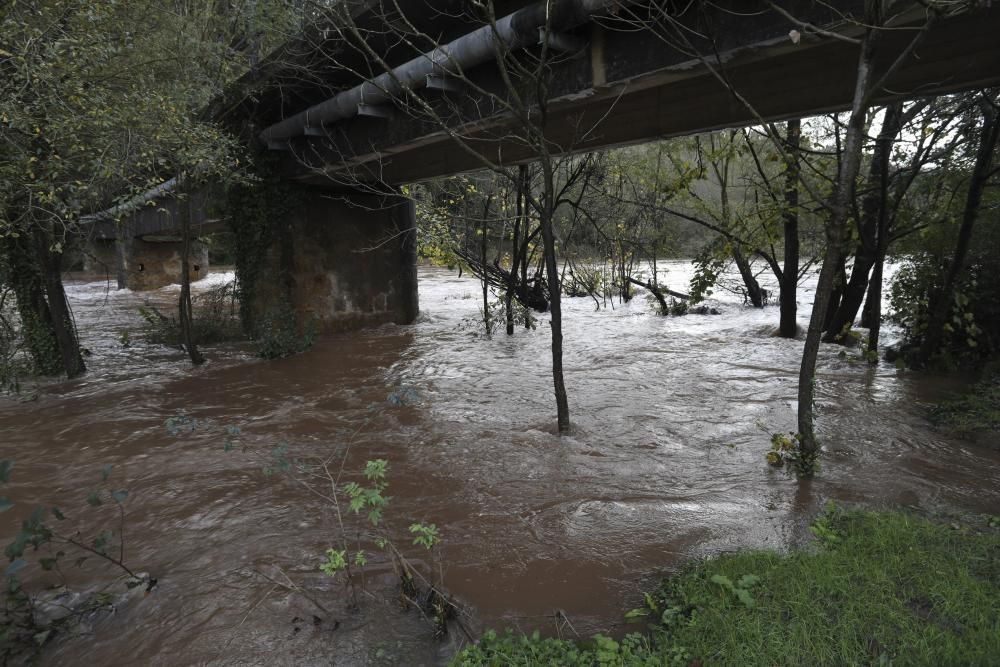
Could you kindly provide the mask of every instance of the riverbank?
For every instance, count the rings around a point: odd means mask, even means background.
[[[481,643],[458,654],[451,663],[454,667],[568,665],[632,666],[659,665],[827,665],[868,664],[921,665],[988,665],[1000,661],[1000,516],[977,516],[958,521],[930,520],[902,512],[845,511],[831,506],[811,525],[818,544],[786,555],[753,551],[728,554],[694,564],[647,595],[645,607],[630,612],[629,617],[649,620],[649,631],[616,641],[599,635],[587,642],[488,633]]]

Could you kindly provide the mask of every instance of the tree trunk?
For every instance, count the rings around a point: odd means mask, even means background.
[[[51,245],[53,237],[51,226],[44,231],[38,229],[35,234],[38,262],[41,269],[45,294],[51,316],[51,326],[57,343],[63,370],[69,378],[74,378],[84,373],[86,369],[81,352],[76,329],[62,282],[61,271],[62,252],[53,252]]]
[[[562,352],[562,339],[561,292],[555,248],[555,240],[553,227],[554,205],[553,199],[555,187],[552,166],[547,163],[543,165],[543,174],[545,181],[545,188],[540,214],[540,221],[544,247],[543,249],[549,292],[549,304],[551,316],[552,342],[552,370],[557,409],[557,426],[560,433],[568,432],[570,426],[568,400],[563,375]]]
[[[669,314],[669,307],[666,302],[664,294],[667,294],[675,298],[683,300],[689,300],[690,296],[686,294],[680,293],[658,285],[650,280],[645,283],[633,277],[629,277],[629,282],[644,288],[648,290],[656,299],[660,305],[661,314],[665,315]]]
[[[870,363],[877,363],[880,331],[882,313],[881,309],[883,274],[884,262],[887,250],[883,247],[879,247],[869,283],[865,311],[862,322],[863,327],[867,324],[869,330],[867,351],[875,354],[870,354]],[[880,229],[880,236],[885,232]],[[879,244],[883,244],[880,239]]]
[[[0,240],[3,244],[10,270],[8,276],[15,295],[18,314],[21,321],[21,333],[27,350],[40,374],[47,375],[56,375],[63,372],[58,342],[56,338],[52,322],[52,316],[45,297],[44,286],[34,253],[24,245],[26,238],[23,236],[19,238],[8,237]]]
[[[763,293],[759,283],[753,275],[751,267],[739,246],[734,244],[732,250],[732,255],[742,278],[747,291],[747,297],[755,308],[763,308],[764,304]]]
[[[514,332],[513,303],[514,295],[513,284],[517,279],[520,254],[520,235],[523,210],[523,197],[522,184],[526,167],[522,164],[519,168],[519,174],[515,190],[515,217],[513,227],[511,250],[511,281],[506,290],[505,308],[506,324],[506,335],[511,336]]]
[[[882,315],[882,290],[885,261],[890,240],[889,221],[889,212],[887,206],[883,205],[880,210],[876,238],[876,253],[871,276],[869,282],[865,308],[862,318],[862,326],[867,327],[869,331],[867,351],[870,363],[877,364],[880,332]],[[888,201],[889,178],[888,160],[881,165],[880,185],[883,203]]]
[[[191,209],[190,197],[182,195],[179,203],[181,222],[182,243],[181,264],[182,282],[179,303],[179,317],[183,344],[193,364],[198,365],[206,361],[197,348],[193,328],[192,317],[192,304],[190,282]]]
[[[968,190],[955,252],[942,288],[931,300],[927,329],[919,352],[921,362],[926,363],[939,353],[944,335],[944,327],[950,314],[959,277],[964,269],[973,230],[980,208],[983,193],[989,178],[993,157],[1000,134],[1000,123],[997,118],[997,111],[990,99],[984,98],[982,105],[983,122],[977,155]]]
[[[490,317],[489,292],[489,285],[486,277],[485,268],[487,265],[487,250],[486,227],[481,228],[481,241],[480,245],[481,255],[481,261],[484,271],[481,278],[483,302],[483,310],[484,324],[487,336],[490,336],[492,331]],[[489,205],[487,203],[486,211],[488,212]]]
[[[865,101],[870,81],[878,28],[868,28],[861,47],[851,113],[847,128],[840,171],[835,185],[830,208],[830,219],[826,229],[826,249],[818,283],[805,342],[799,376],[798,395],[798,431],[800,454],[803,460],[800,473],[811,475],[820,450],[814,428],[815,369],[824,322],[843,254],[842,250],[855,182],[860,166],[866,111]]]
[[[825,342],[845,342],[847,338],[844,334],[853,324],[864,299],[868,285],[870,272],[876,260],[879,228],[882,220],[886,218],[888,202],[888,167],[895,138],[900,132],[902,120],[902,102],[887,106],[881,130],[876,140],[866,186],[867,191],[862,202],[862,219],[859,226],[859,241],[855,253],[855,259],[850,278],[843,290],[842,298],[827,327]]]
[[[783,213],[784,225],[784,255],[782,273],[779,280],[780,290],[780,314],[779,335],[786,338],[795,338],[798,332],[797,317],[797,286],[799,267],[798,211],[800,166],[799,161],[799,151],[801,132],[801,119],[788,120],[786,143],[787,162],[786,166],[785,209]]]
[[[846,260],[843,248],[841,246],[836,263],[835,275],[833,287],[823,320],[823,331],[829,330],[842,298],[847,278],[846,271]],[[844,235],[846,238],[846,229]]]

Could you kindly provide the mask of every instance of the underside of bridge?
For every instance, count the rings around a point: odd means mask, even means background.
[[[830,3],[807,0],[756,2],[613,3],[596,0],[564,0],[552,4],[561,50],[551,57],[545,121],[536,118],[555,154],[589,151],[718,129],[845,110],[850,105],[857,76],[864,1]],[[311,56],[329,69],[323,86],[301,94],[295,86],[265,87],[256,95],[255,126],[272,149],[282,150],[288,177],[326,187],[344,187],[361,180],[400,184],[480,169],[487,165],[511,166],[537,157],[519,122],[501,110],[512,88],[529,95],[534,80],[506,81],[495,58],[450,74],[446,65],[424,67],[441,73],[413,82],[414,95],[392,89],[378,96],[379,102],[345,113],[343,104],[372,97],[372,88],[357,91],[363,71],[373,80],[387,65],[404,77],[418,62],[433,60],[430,44],[411,39],[411,47],[388,46],[381,69],[348,39],[316,41]],[[873,102],[914,98],[1000,84],[1000,7],[982,5],[935,18],[914,49],[874,95]],[[878,44],[875,81],[898,59],[931,16],[919,2],[889,2],[889,19]],[[443,6],[441,16],[429,15],[425,3],[400,3],[413,32],[437,35],[434,44],[455,44],[483,23],[446,21],[463,13]],[[353,21],[367,35],[392,36],[393,9],[374,2],[377,8]],[[529,62],[540,54],[536,41],[508,55]],[[507,7],[514,19],[540,5],[523,4],[522,9]]]
[[[510,80],[511,62],[532,63],[540,57],[538,21],[550,20],[544,121],[535,116],[553,154],[570,154],[723,128],[748,125],[847,109],[855,93],[865,2],[856,0],[835,3],[807,0],[636,3],[599,0],[558,0],[553,3],[495,2],[495,24],[470,18],[467,2],[370,1],[353,4],[343,24],[321,24],[285,46],[219,100],[216,115],[259,149],[278,151],[283,178],[305,185],[298,211],[278,223],[283,232],[267,255],[265,271],[273,277],[255,308],[274,311],[280,297],[291,302],[298,313],[329,331],[384,322],[411,323],[417,314],[414,207],[398,196],[371,196],[372,190],[391,194],[398,185],[494,166],[509,166],[534,160],[536,151],[505,103],[511,94],[537,95],[537,79]],[[933,19],[924,2],[886,2],[888,20],[880,38],[873,80],[881,80],[872,102],[908,99],[1000,84],[1000,8],[977,2]],[[131,217],[128,238],[166,231],[145,212]],[[488,30],[486,51],[474,33]],[[211,224],[202,206],[199,224]],[[230,227],[240,234],[240,220],[231,220]],[[879,79],[899,59],[891,77]],[[412,35],[400,39],[399,26]]]

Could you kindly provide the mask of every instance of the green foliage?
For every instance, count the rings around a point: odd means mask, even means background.
[[[1000,270],[1000,228],[989,223],[987,211],[996,207],[997,194],[989,187],[984,195],[979,223],[974,229],[963,270],[959,275],[940,346],[929,361],[945,369],[959,366],[976,368],[1000,351],[1000,284],[994,279]],[[890,293],[891,319],[903,329],[903,356],[910,365],[917,366],[926,360],[918,359],[914,353],[923,343],[932,305],[936,303],[952,261],[956,245],[961,213],[956,208],[962,205],[964,197],[951,197],[946,199],[952,208],[935,211],[921,211],[921,217],[930,221],[919,235],[913,235],[905,241],[906,256],[894,277]],[[963,167],[940,175],[938,181],[945,191],[964,188],[967,177]]]
[[[719,278],[726,266],[729,249],[724,243],[716,243],[708,246],[694,261],[695,271],[690,284],[689,294],[691,303],[695,304],[699,303],[712,295]]]
[[[640,634],[630,634],[619,641],[599,634],[588,641],[579,643],[555,638],[542,638],[537,631],[529,636],[512,634],[511,630],[500,636],[495,631],[488,631],[477,644],[465,649],[451,660],[450,667],[664,667],[680,667],[688,665],[688,657],[685,651],[669,649],[661,654],[653,649],[649,640]]]
[[[355,482],[349,482],[343,487],[349,498],[349,508],[357,515],[365,510],[367,518],[371,525],[377,527],[382,519],[382,514],[390,499],[384,496],[383,491],[387,488],[386,474],[388,470],[388,462],[383,459],[367,461],[364,476],[370,483],[370,486],[363,486]]]
[[[413,544],[421,546],[429,550],[433,549],[441,540],[438,530],[435,524],[429,524],[415,523],[410,525],[409,529],[410,533],[414,535]]]
[[[347,550],[337,550],[332,548],[326,550],[326,560],[320,564],[319,569],[326,574],[331,577],[348,567],[347,554]]]
[[[751,608],[755,606],[756,602],[749,590],[759,582],[760,578],[755,575],[749,574],[741,576],[735,584],[725,575],[717,574],[710,577],[711,582],[717,584],[729,592],[742,604],[746,607]]]
[[[973,266],[964,276],[955,293],[950,317],[945,326],[939,362],[948,365],[975,365],[995,352],[1000,338],[1000,306],[996,302],[1000,295],[993,280],[980,280],[980,276],[987,268],[984,264]],[[924,252],[910,257],[897,271],[891,289],[891,320],[902,328],[905,346],[912,349],[919,347],[929,322],[931,301],[943,286],[945,273],[939,259],[930,253]],[[992,270],[1000,269],[1000,262],[993,264],[991,258]]]

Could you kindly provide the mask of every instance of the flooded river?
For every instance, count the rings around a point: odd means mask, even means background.
[[[240,428],[240,445],[267,450],[287,441],[290,451],[340,459],[347,448],[346,479],[376,457],[390,461],[386,526],[422,570],[431,567],[406,530],[414,520],[437,524],[443,539],[437,557],[447,590],[466,606],[465,623],[474,634],[489,626],[557,632],[556,609],[568,618],[563,634],[619,631],[624,611],[641,604],[641,590],[690,559],[746,547],[782,549],[808,540],[804,526],[827,500],[996,512],[1000,504],[1000,452],[931,429],[924,409],[950,388],[883,363],[874,369],[830,345],[821,349],[817,430],[827,452],[819,479],[802,485],[764,464],[770,432],[794,430],[797,369],[802,342],[776,338],[777,307],[755,312],[724,294],[714,303],[721,316],[653,316],[643,298],[595,312],[593,299],[569,299],[565,307],[565,366],[573,427],[569,436],[556,436],[546,319],[534,330],[486,338],[477,333],[479,284],[443,270],[421,269],[419,322],[320,339],[307,353],[281,361],[262,362],[241,344],[207,348],[208,364],[193,369],[180,352],[139,341],[137,307],[149,298],[162,302],[174,298],[176,287],[148,295],[109,291],[105,282],[71,282],[68,288],[91,368],[81,380],[26,388],[22,401],[0,401],[0,457],[17,460],[8,494],[18,503],[0,522],[0,537],[8,538],[33,503],[58,504],[86,534],[114,516],[85,506],[86,494],[100,483],[100,467],[112,463],[111,482],[127,489],[126,562],[160,580],[157,589],[96,620],[85,637],[58,639],[43,655],[43,664],[131,665],[238,664],[434,665],[443,662],[465,638],[455,630],[442,645],[415,611],[403,612],[391,593],[392,569],[374,558],[358,613],[347,610],[342,586],[317,571],[336,519],[319,498],[280,475],[264,476],[260,462],[240,450],[223,451],[225,427]],[[284,573],[332,612],[318,622],[309,601],[270,582]],[[114,577],[109,569],[90,563],[66,573],[72,586]],[[691,268],[678,261],[668,265],[667,283],[683,290]],[[163,422],[179,415],[200,420],[196,429],[170,434]],[[56,579],[33,571],[25,579],[38,585]],[[131,346],[120,344],[129,329]]]

